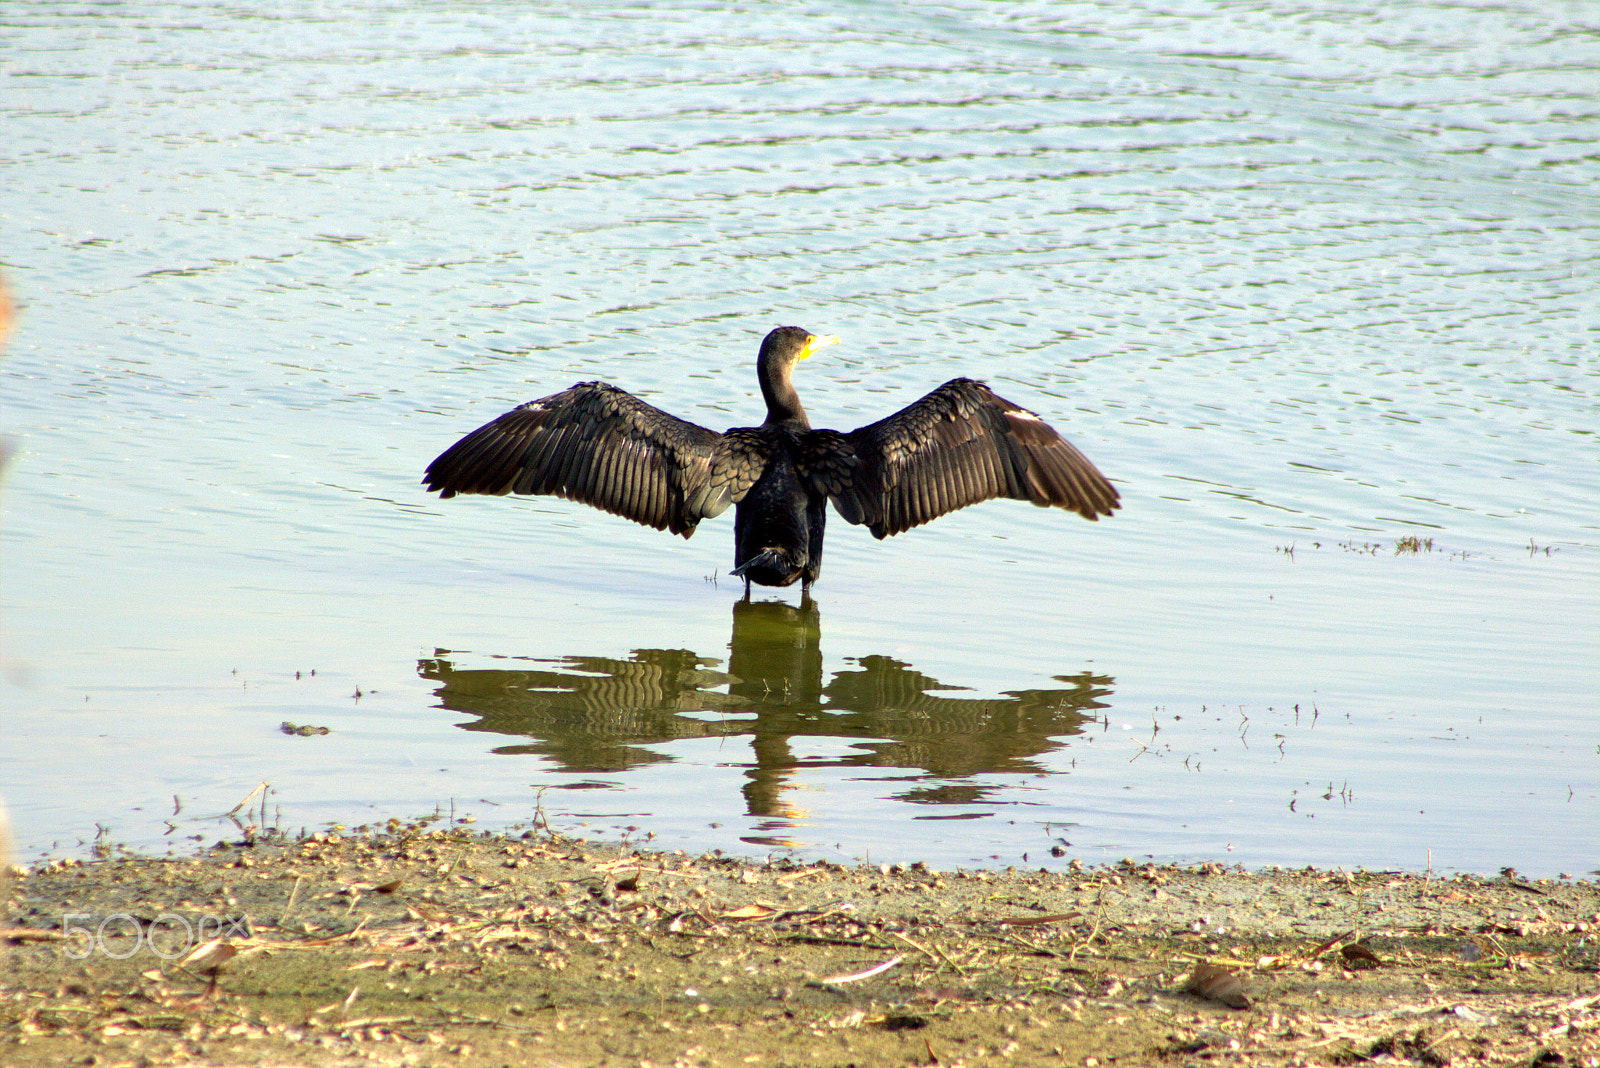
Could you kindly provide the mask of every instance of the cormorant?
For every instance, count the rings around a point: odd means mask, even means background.
[[[1093,521],[1119,507],[1118,493],[1088,459],[1035,414],[1000,397],[979,381],[956,377],[893,415],[848,433],[812,429],[791,379],[794,365],[840,339],[788,326],[772,330],[761,343],[756,370],[768,413],[762,426],[718,433],[669,414],[610,384],[593,380],[521,405],[464,437],[428,465],[423,484],[446,499],[459,494],[550,494],[576,500],[645,525],[690,537],[701,519],[715,517],[735,503],[735,573],[749,585],[789,586],[799,579],[805,591],[819,577],[827,501],[851,524],[865,525],[879,539],[906,531],[954,510],[992,498],[1007,497],[1071,510]]]

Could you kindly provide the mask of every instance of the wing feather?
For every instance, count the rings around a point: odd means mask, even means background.
[[[515,408],[462,438],[428,465],[423,484],[447,498],[460,494],[549,494],[576,500],[640,523],[689,537],[701,519],[716,516],[745,495],[764,467],[767,455],[757,431],[737,431],[721,434],[669,414],[616,387],[602,382],[586,382]]]
[[[845,520],[866,525],[879,538],[897,534],[955,510],[992,498],[1007,497],[1071,510],[1091,520],[1109,514],[1119,506],[1119,494],[1087,458],[1035,414],[993,393],[984,383],[956,378],[891,416],[845,435],[814,431],[816,453],[833,464],[833,481],[813,475]]]

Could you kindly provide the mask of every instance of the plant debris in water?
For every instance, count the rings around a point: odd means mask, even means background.
[[[1600,889],[1592,882],[1308,871],[1249,873],[1208,866],[941,872],[920,865],[867,867],[643,853],[533,832],[514,838],[392,822],[386,831],[218,846],[198,857],[51,861],[7,877],[0,921],[0,1063],[16,1067],[70,1064],[416,1064],[754,1065],[1198,1064],[1600,1064]]]

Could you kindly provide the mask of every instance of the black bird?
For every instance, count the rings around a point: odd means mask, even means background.
[[[735,503],[735,568],[749,596],[750,584],[809,587],[820,574],[827,501],[850,523],[865,525],[879,539],[911,529],[957,509],[1002,496],[1069,509],[1093,521],[1119,507],[1118,493],[1092,463],[1038,416],[998,396],[977,380],[955,378],[891,416],[848,433],[812,429],[791,379],[794,365],[840,339],[788,326],[772,330],[761,344],[756,370],[768,413],[762,426],[716,432],[663,412],[615,386],[594,380],[521,405],[463,438],[428,465],[423,484],[446,499],[459,494],[550,494],[576,500],[645,525],[690,537],[701,519],[716,516]]]

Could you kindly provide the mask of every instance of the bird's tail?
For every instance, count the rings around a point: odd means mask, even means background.
[[[733,574],[745,579],[751,571],[768,571],[775,574],[788,574],[798,569],[789,552],[778,548],[769,547],[763,549],[746,561],[732,569]]]

